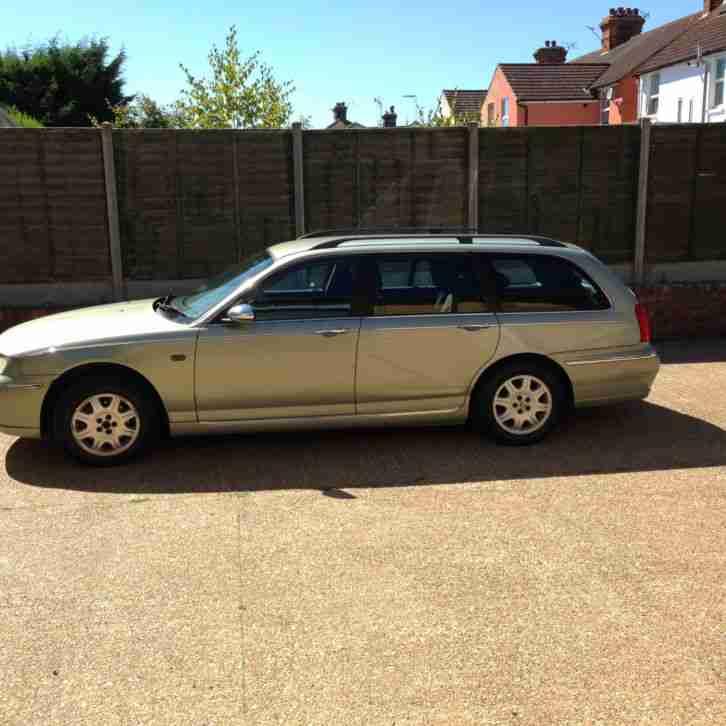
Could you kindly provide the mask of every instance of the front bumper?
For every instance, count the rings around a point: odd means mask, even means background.
[[[47,390],[47,382],[23,380],[19,381],[0,374],[0,432],[11,435],[27,438],[41,438],[41,412],[43,400]]]

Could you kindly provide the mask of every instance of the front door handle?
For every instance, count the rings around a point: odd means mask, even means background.
[[[315,334],[324,336],[325,337],[332,337],[344,334],[348,332],[348,329],[331,329],[327,330],[319,330],[315,331]]]
[[[461,329],[470,332],[475,332],[488,329],[492,326],[485,324],[466,324],[458,326],[460,330]]]

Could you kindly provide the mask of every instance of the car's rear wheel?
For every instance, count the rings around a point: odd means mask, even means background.
[[[62,443],[68,453],[85,463],[101,466],[107,466],[121,463],[139,454],[157,440],[160,429],[159,415],[155,403],[145,390],[134,382],[108,376],[81,381],[72,386],[60,396],[54,411],[54,437]]]
[[[479,385],[472,399],[472,420],[478,428],[488,431],[498,442],[514,445],[530,444],[541,440],[557,425],[564,411],[566,399],[563,385],[558,376],[547,366],[535,363],[515,363],[501,368]]]

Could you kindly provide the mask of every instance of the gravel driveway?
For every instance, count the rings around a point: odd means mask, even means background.
[[[105,472],[80,468],[46,445],[0,436],[0,717],[2,725],[230,724],[380,725],[403,724],[578,724],[724,724],[726,714],[726,342],[671,345],[649,401],[579,414],[546,443],[522,450],[497,447],[463,428],[294,434],[177,440],[142,462]]]

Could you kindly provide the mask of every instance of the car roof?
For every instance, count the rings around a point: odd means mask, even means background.
[[[576,246],[539,236],[517,235],[488,235],[472,233],[413,233],[406,234],[388,234],[382,233],[360,234],[345,234],[325,236],[307,236],[274,245],[268,248],[269,254],[275,259],[312,251],[347,250],[365,251],[384,249],[397,252],[424,248],[428,250],[434,249],[466,251],[475,248],[496,249],[500,251],[507,248],[522,249],[564,248],[578,250]],[[458,240],[462,237],[467,239],[466,244]]]

